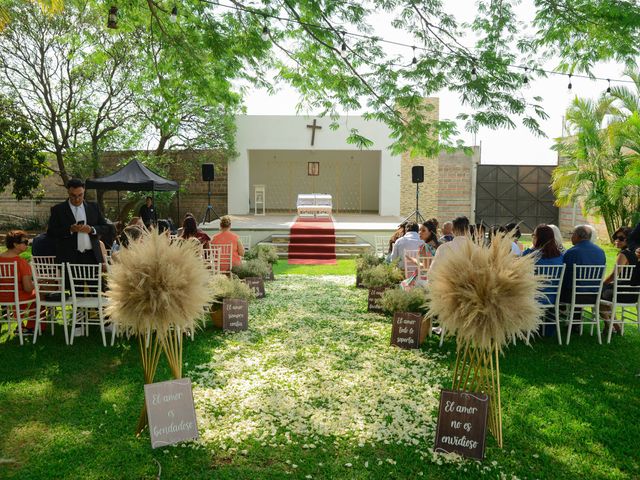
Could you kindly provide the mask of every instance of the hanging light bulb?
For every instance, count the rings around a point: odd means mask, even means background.
[[[473,81],[477,80],[477,71],[475,66],[474,66],[471,71],[471,80]]]
[[[524,74],[523,83],[526,85],[528,85],[529,80],[527,75],[528,69],[527,67],[524,68],[525,72]]]
[[[117,21],[118,8],[115,6],[111,6],[109,11],[107,27],[112,29],[116,29],[118,28]]]
[[[171,11],[171,14],[169,18],[172,23],[176,23],[177,22],[177,18],[178,12],[177,6],[174,5],[174,6]]]
[[[608,85],[606,92],[607,94],[611,94],[611,92],[610,79],[607,79]]]
[[[413,52],[412,65],[416,65],[417,64],[417,60],[415,52],[416,48],[414,45],[413,48],[412,46]]]
[[[269,40],[270,34],[269,28],[265,25],[264,25],[262,30],[261,37],[263,41],[265,41]]]
[[[568,74],[569,80],[568,87],[567,87],[570,92],[572,89],[572,74]]]

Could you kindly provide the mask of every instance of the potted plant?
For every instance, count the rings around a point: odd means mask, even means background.
[[[279,257],[276,249],[273,245],[257,244],[244,255],[245,260],[259,259],[263,261],[268,264],[270,274],[266,279],[270,280],[274,280],[273,269],[273,265],[277,264]]]
[[[398,285],[404,278],[402,271],[398,268],[396,264],[381,264],[363,271],[362,274],[362,283],[364,287],[369,289],[368,306],[368,310],[374,312],[383,313],[379,305],[379,301],[384,291],[391,287]]]
[[[398,287],[387,289],[382,295],[380,302],[381,309],[386,313],[394,316],[394,323],[397,317],[407,316],[405,314],[417,314],[421,317],[420,326],[419,344],[422,344],[427,335],[429,335],[431,328],[431,321],[427,314],[428,310],[427,295],[427,291],[421,287],[417,287],[410,290],[406,290]]]
[[[362,284],[362,272],[366,270],[381,264],[384,262],[384,257],[379,257],[371,253],[366,253],[359,255],[356,259],[356,288],[365,288]]]
[[[272,273],[270,266],[268,263],[260,258],[256,258],[254,259],[247,260],[238,265],[233,267],[232,272],[239,278],[252,288],[256,294],[256,298],[263,298],[265,295],[264,280],[269,278]]]
[[[233,277],[229,277],[225,275],[214,275],[210,282],[210,289],[213,295],[210,313],[214,326],[218,328],[223,328],[223,323],[222,306],[225,299],[236,299],[249,301],[255,298],[255,293],[248,285],[238,278]]]

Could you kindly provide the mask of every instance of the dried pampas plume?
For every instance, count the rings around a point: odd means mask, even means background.
[[[194,241],[172,242],[168,237],[154,230],[145,234],[141,240],[130,243],[129,247],[120,251],[109,276],[109,303],[107,311],[120,330],[143,335],[148,331],[155,332],[163,338],[173,326],[183,331],[193,330],[197,319],[201,317],[211,297],[208,286],[209,274],[200,256],[200,244]]]
[[[447,333],[457,336],[459,346],[472,342],[476,347],[490,349],[494,344],[500,349],[515,337],[525,338],[527,333],[537,328],[542,311],[538,301],[540,282],[534,275],[534,257],[530,256],[518,257],[510,253],[512,239],[503,235],[496,235],[489,247],[484,247],[467,238],[458,244],[459,248],[444,251],[438,256],[429,273],[429,312],[438,318]]]

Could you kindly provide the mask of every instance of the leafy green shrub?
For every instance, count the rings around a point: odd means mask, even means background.
[[[269,264],[273,265],[277,263],[279,259],[276,248],[272,245],[268,245],[258,244],[245,253],[244,259],[247,260],[260,259]]]
[[[420,286],[408,291],[398,288],[389,289],[384,292],[380,301],[380,305],[385,312],[389,314],[393,314],[397,312],[413,312],[425,314],[428,309],[426,303],[426,290]]]
[[[366,288],[387,287],[396,285],[404,279],[403,272],[394,264],[381,264],[365,270],[361,272],[362,278],[362,283]]]
[[[384,257],[379,257],[371,253],[366,253],[359,255],[356,259],[356,272],[360,275],[363,271],[381,264],[384,262]]]
[[[256,297],[254,291],[246,284],[237,278],[231,278],[224,275],[215,275],[210,282],[210,287],[213,297],[213,302],[218,303],[222,303],[225,298],[236,299],[252,300]]]
[[[264,279],[269,278],[270,274],[270,267],[268,263],[260,258],[256,258],[254,259],[246,260],[239,265],[233,267],[231,271],[241,279],[252,277],[260,277]]]

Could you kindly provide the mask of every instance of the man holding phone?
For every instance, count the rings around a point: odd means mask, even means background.
[[[98,264],[104,262],[99,244],[99,235],[109,234],[109,226],[99,209],[97,204],[84,201],[85,186],[83,181],[79,179],[71,179],[67,184],[68,200],[52,207],[47,233],[56,243],[56,256],[58,262],[64,262],[84,264]]]

